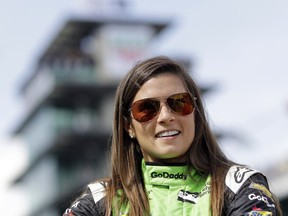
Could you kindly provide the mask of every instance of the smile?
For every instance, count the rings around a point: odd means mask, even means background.
[[[172,130],[170,131],[164,131],[157,134],[156,135],[157,138],[168,137],[175,136],[179,134],[180,134],[180,132],[176,130]]]

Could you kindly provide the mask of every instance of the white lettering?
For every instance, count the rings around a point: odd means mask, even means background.
[[[80,202],[81,201],[79,201],[75,202],[72,206],[73,208],[77,208],[77,207]]]
[[[269,207],[275,207],[275,206],[274,204],[270,204],[267,198],[268,197],[260,196],[262,195],[249,194],[248,197],[250,200],[257,200],[262,201]]]

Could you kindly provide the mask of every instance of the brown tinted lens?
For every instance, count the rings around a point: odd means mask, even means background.
[[[167,98],[167,103],[171,110],[175,113],[179,115],[187,115],[193,112],[193,102],[191,96],[188,94],[190,93],[179,93],[181,94],[176,94],[171,96]]]
[[[137,101],[136,101],[131,107],[133,118],[139,122],[145,122],[150,120],[154,118],[157,114],[159,110],[160,105],[160,101],[151,99],[145,99]]]

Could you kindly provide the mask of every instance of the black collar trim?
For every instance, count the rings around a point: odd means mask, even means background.
[[[171,163],[161,162],[163,163],[159,162],[146,162],[144,163],[148,166],[187,166],[187,163],[183,162],[178,162],[180,163],[174,162],[176,163]]]

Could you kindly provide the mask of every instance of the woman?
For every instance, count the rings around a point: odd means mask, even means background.
[[[226,158],[220,149],[212,132],[208,125],[199,90],[192,79],[180,64],[166,57],[156,57],[141,62],[134,66],[121,82],[117,90],[114,119],[113,136],[111,146],[111,177],[107,179],[102,179],[88,186],[85,192],[72,204],[71,208],[66,210],[65,215],[128,215],[132,216],[147,215],[211,215],[215,216],[224,215],[282,215],[276,198],[271,194],[266,178],[260,173],[245,166],[238,165]]]

